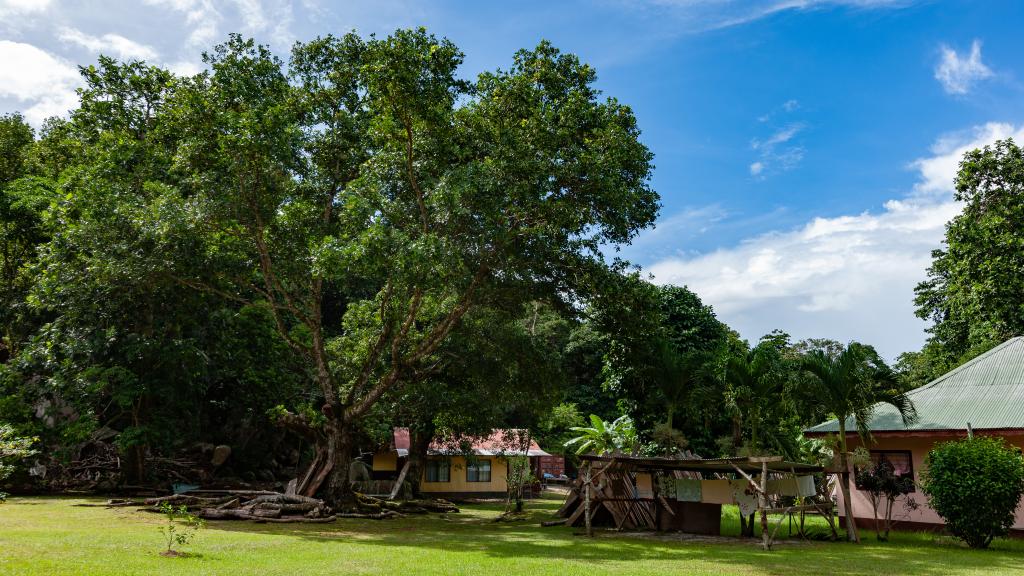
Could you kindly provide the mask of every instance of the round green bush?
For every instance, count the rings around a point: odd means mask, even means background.
[[[976,437],[975,438],[937,444],[929,453],[922,479],[922,488],[929,500],[929,504],[945,521],[949,531],[966,542],[972,548],[986,548],[994,537],[1005,535],[1014,522],[1014,515],[1024,493],[1024,461],[1019,450],[1006,445],[1002,438]]]

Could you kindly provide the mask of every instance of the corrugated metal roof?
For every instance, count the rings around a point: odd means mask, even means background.
[[[441,455],[455,455],[463,453],[462,447],[458,445],[464,442],[470,444],[469,449],[477,456],[510,456],[523,455],[522,441],[530,436],[526,429],[511,429],[507,430],[495,429],[487,437],[469,437],[454,439],[450,439],[446,442],[438,440],[432,441],[428,449],[428,454]],[[393,446],[399,456],[407,456],[411,444],[409,428],[400,427],[393,429]],[[527,456],[550,456],[550,454],[542,450],[534,439],[530,438],[526,453]]]
[[[975,429],[991,429],[1024,428],[1024,337],[1015,337],[958,367],[929,383],[908,393],[918,413],[918,420],[909,426],[904,426],[898,412],[890,406],[883,404],[877,405],[869,427],[873,431],[905,431],[966,430],[968,423]],[[838,432],[838,421],[834,419],[808,429],[809,433]],[[847,431],[856,431],[851,417],[846,424]]]

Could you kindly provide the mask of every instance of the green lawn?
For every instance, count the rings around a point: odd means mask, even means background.
[[[531,519],[514,523],[494,523],[498,505],[471,505],[445,519],[436,514],[385,521],[345,520],[323,525],[261,525],[231,521],[211,522],[185,550],[193,554],[184,558],[161,558],[161,536],[156,529],[163,517],[130,509],[73,506],[82,503],[99,503],[99,499],[39,498],[13,498],[0,508],[0,575],[216,574],[229,576],[303,574],[465,574],[497,576],[508,574],[548,574],[560,576],[608,574],[665,575],[674,574],[776,574],[783,576],[806,574],[935,574],[1024,574],[1024,541],[996,541],[990,551],[965,550],[947,538],[898,532],[890,543],[875,543],[872,535],[866,535],[865,544],[784,541],[772,552],[761,551],[755,542],[698,543],[603,531],[594,539],[574,535],[569,527],[541,528],[537,522],[547,519],[560,502],[555,497],[531,503]],[[727,509],[723,521],[731,527],[737,523],[734,510]]]

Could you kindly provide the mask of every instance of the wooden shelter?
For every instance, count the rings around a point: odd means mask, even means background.
[[[776,456],[720,458],[716,459],[644,457],[621,455],[601,456],[583,454],[579,477],[559,512],[569,526],[585,525],[589,534],[593,524],[610,525],[617,529],[675,530],[708,534],[720,534],[721,504],[740,504],[741,513],[760,515],[763,548],[769,549],[784,518],[808,513],[824,515],[836,536],[828,477],[821,466],[786,461]],[[781,515],[773,530],[769,528],[768,515]]]

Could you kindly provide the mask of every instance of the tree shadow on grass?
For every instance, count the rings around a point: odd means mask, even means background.
[[[683,568],[687,562],[706,563],[740,571],[785,576],[804,574],[889,574],[895,569],[901,574],[939,575],[957,571],[1012,572],[1024,565],[1024,549],[1014,544],[998,545],[996,550],[980,551],[964,549],[921,535],[895,535],[893,543],[878,543],[867,540],[860,545],[837,542],[783,543],[771,552],[761,551],[758,540],[742,539],[719,543],[676,541],[599,530],[595,538],[576,535],[577,529],[565,527],[541,528],[538,521],[550,518],[550,510],[536,511],[529,521],[501,523],[475,509],[467,513],[413,517],[382,521],[345,519],[331,524],[257,524],[227,521],[209,522],[206,529],[283,536],[319,542],[351,542],[366,546],[380,546],[383,554],[402,554],[404,549],[428,549],[450,554],[475,553],[498,558],[530,558],[584,562],[597,566],[626,562],[671,562],[670,568]]]

